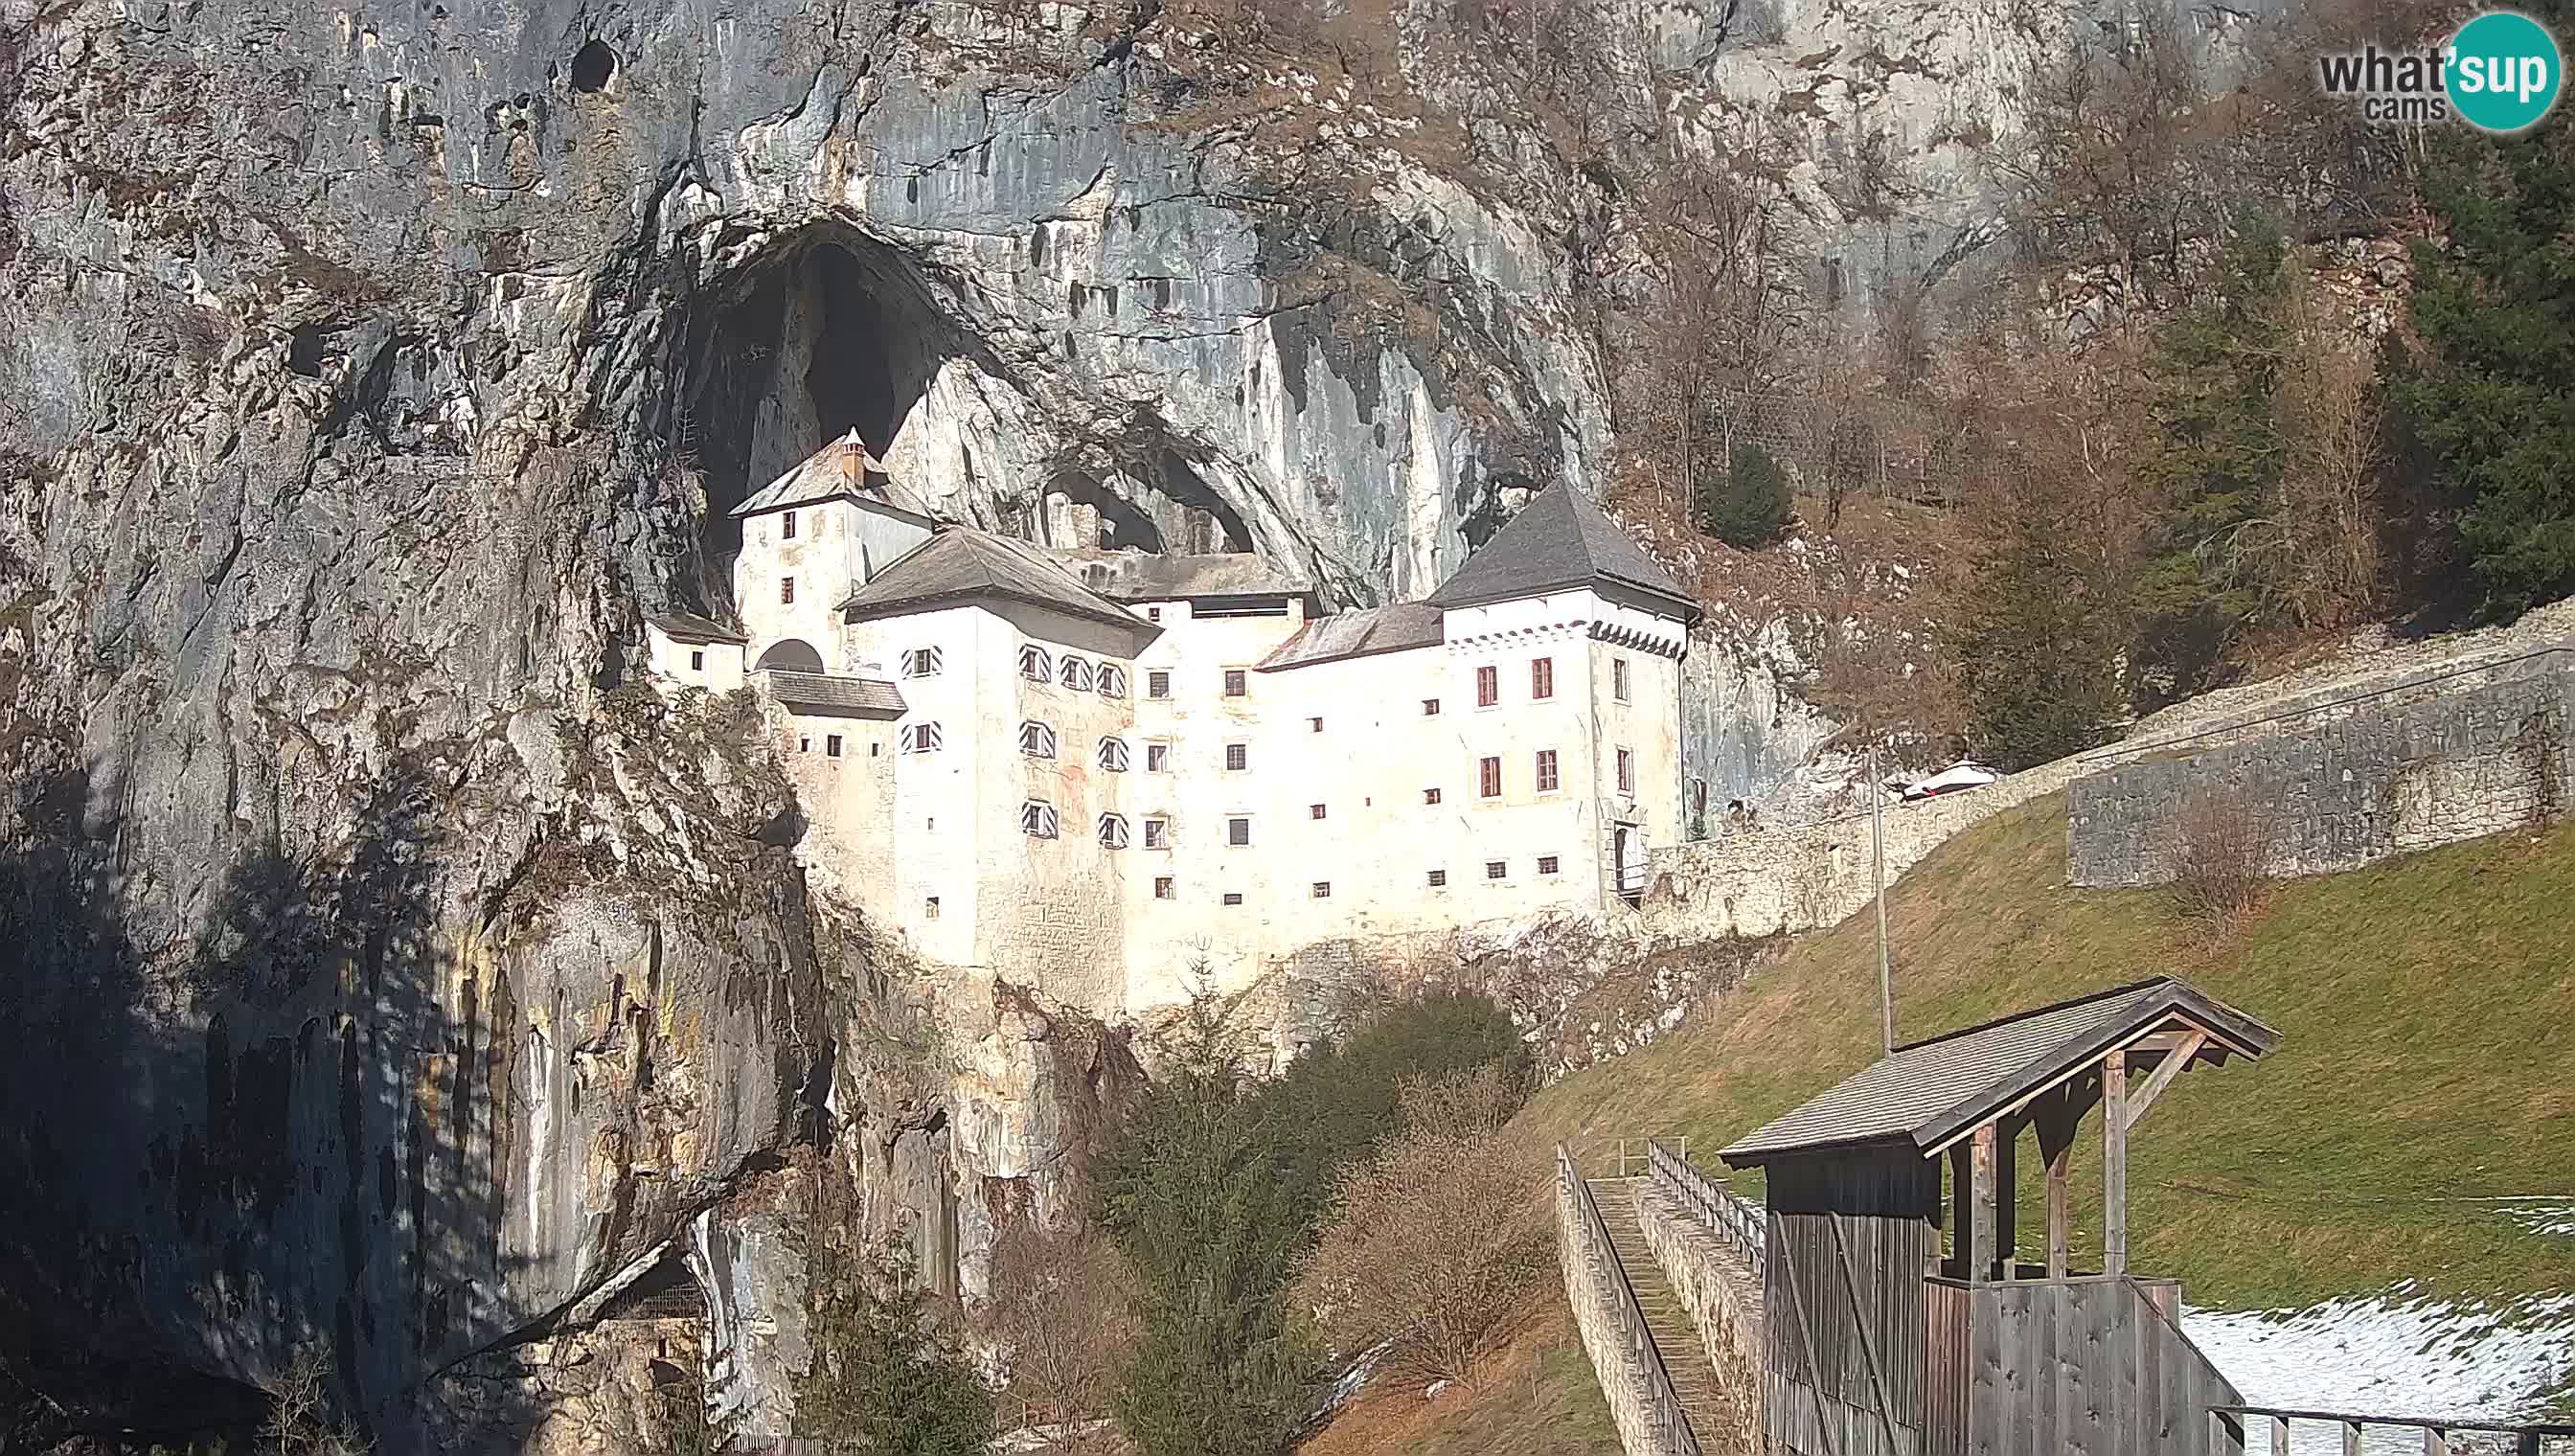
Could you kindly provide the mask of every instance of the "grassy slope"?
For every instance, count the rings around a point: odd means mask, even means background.
[[[2426,1201],[2550,1193],[2575,1203],[2575,822],[2410,856],[2352,873],[2286,882],[2254,921],[2220,936],[2177,921],[2156,892],[2066,889],[2064,798],[2053,794],[1963,833],[1910,872],[1889,895],[1901,1039],[1913,1039],[2148,975],[2173,972],[2267,1020],[2284,1034],[2270,1058],[2182,1076],[2156,1104],[2131,1141],[2131,1263],[2142,1273],[2180,1277],[2192,1303],[2242,1308],[2289,1307],[2414,1280],[2434,1294],[2483,1301],[2575,1286],[2575,1239],[2533,1235],[2480,1203]],[[1573,1076],[1542,1093],[1518,1119],[1527,1143],[1686,1134],[1693,1149],[1715,1149],[1863,1065],[1878,1051],[1873,921],[1866,916],[1794,944],[1745,987],[1654,1047]],[[1615,1449],[1558,1289],[1551,1285],[1504,1357],[1536,1370],[1423,1402],[1417,1392],[1373,1392],[1307,1448],[1309,1456],[1405,1451],[1549,1456]],[[2077,1153],[2077,1259],[2097,1258],[2097,1113]],[[2024,1225],[2041,1215],[2032,1144],[2022,1154]],[[2043,1252],[2043,1227],[2023,1230],[2024,1251]]]

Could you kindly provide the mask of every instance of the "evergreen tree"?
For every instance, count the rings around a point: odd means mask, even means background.
[[[2255,619],[2261,605],[2261,583],[2245,530],[2274,507],[2288,447],[2276,405],[2288,328],[2289,279],[2284,238],[2268,220],[2247,217],[2229,241],[2203,299],[2159,331],[2150,365],[2158,445],[2146,470],[2162,496],[2162,538],[2134,587],[2138,636],[2131,656],[2147,700],[2168,700],[2196,692],[2237,631]]]
[[[2457,510],[2457,542],[2490,613],[2502,615],[2575,591],[2575,254],[2567,243],[2567,220],[2575,215],[2575,134],[2561,101],[2559,112],[2519,136],[2500,139],[2453,128],[2434,145],[2423,174],[2424,199],[2446,237],[2446,247],[2417,244],[2412,323],[2424,346],[2422,358],[2400,360],[2392,395],[2415,439],[2426,447]],[[2547,0],[2519,7],[2563,38],[2575,39],[2575,2]]]
[[[1996,504],[1992,531],[1965,587],[1956,644],[1972,735],[1982,751],[2009,769],[2047,761],[2096,744],[2114,714],[2117,696],[2117,653],[2127,614],[2077,511],[2042,485],[2025,485]]]
[[[829,1284],[818,1301],[814,1323],[815,1365],[800,1394],[797,1417],[801,1431],[827,1449],[906,1456],[981,1456],[994,1433],[994,1401],[970,1357],[936,1332],[926,1300],[891,1252],[855,1274]]]
[[[1116,1392],[1122,1427],[1143,1456],[1267,1456],[1284,1449],[1302,1415],[1313,1352],[1284,1295],[1308,1247],[1316,1193],[1293,1174],[1288,1135],[1274,1106],[1254,1094],[1239,1067],[1216,1002],[1202,995],[1166,1056],[1164,1068],[1105,1161],[1100,1188],[1102,1225],[1136,1268],[1140,1339]]]
[[[1784,473],[1762,446],[1749,441],[1736,443],[1729,453],[1727,468],[1721,475],[1712,473],[1701,482],[1698,510],[1700,528],[1739,549],[1752,550],[1772,543],[1783,533],[1792,516],[1792,497]]]

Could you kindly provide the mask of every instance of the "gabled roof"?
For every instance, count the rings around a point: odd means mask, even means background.
[[[748,640],[744,635],[708,618],[689,613],[673,611],[647,615],[645,622],[675,641],[687,644],[713,643],[742,644]]]
[[[946,527],[886,569],[843,601],[840,609],[851,620],[907,614],[974,599],[995,599],[1020,602],[1079,618],[1135,630],[1150,639],[1161,631],[1132,611],[1088,589],[1065,568],[1036,547],[969,528]]]
[[[1309,621],[1257,666],[1260,671],[1273,672],[1414,648],[1440,645],[1444,639],[1442,613],[1425,603],[1409,603],[1334,614]]]
[[[926,505],[913,492],[891,480],[855,431],[832,442],[733,509],[731,516],[740,518],[839,499],[847,499],[927,526],[933,520]]]
[[[1778,1156],[1876,1143],[1925,1154],[2027,1098],[2094,1065],[2111,1049],[2168,1026],[2194,1027],[2210,1033],[2200,1055],[2216,1061],[2233,1054],[2256,1059],[2278,1041],[2277,1031],[2176,978],[2161,977],[2046,1006],[1902,1047],[1717,1154],[1736,1167],[1765,1162]]]
[[[764,673],[773,698],[793,711],[814,715],[894,718],[907,711],[898,687],[890,681],[779,670]]]
[[[1093,590],[1121,602],[1175,601],[1214,598],[1275,597],[1304,596],[1313,590],[1312,584],[1291,568],[1251,553],[1205,554],[1168,554],[1121,550],[1056,549],[1053,553]]]
[[[1442,609],[1464,608],[1582,587],[1602,587],[1640,595],[1694,623],[1700,613],[1696,602],[1589,499],[1570,485],[1557,485],[1540,491],[1425,601]]]

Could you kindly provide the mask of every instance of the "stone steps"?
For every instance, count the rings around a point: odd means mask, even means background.
[[[1633,1292],[1676,1395],[1695,1429],[1712,1433],[1730,1408],[1705,1354],[1698,1332],[1646,1242],[1636,1219],[1631,1179],[1587,1179],[1614,1252]]]

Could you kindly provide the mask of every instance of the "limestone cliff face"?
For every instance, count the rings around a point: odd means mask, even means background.
[[[663,708],[633,686],[645,611],[721,608],[730,505],[830,436],[852,428],[951,514],[1064,543],[1254,550],[1296,561],[1352,603],[1424,593],[1525,485],[1593,476],[1617,448],[1592,306],[1622,252],[1614,181],[1564,170],[1488,94],[1463,130],[1506,186],[1470,186],[1424,126],[1278,60],[1252,64],[1160,15],[1024,0],[672,0],[336,7],[300,0],[0,0],[0,765],[13,789],[0,808],[0,1007],[22,1046],[0,1071],[0,1349],[58,1400],[46,1419],[198,1429],[240,1418],[301,1351],[324,1352],[385,1450],[513,1444],[564,1402],[633,1413],[635,1381],[580,1373],[586,1329],[673,1257],[705,1292],[730,1430],[777,1434],[796,1363],[797,1197],[837,1167],[874,1230],[905,1232],[969,1286],[1001,1221],[1068,1216],[1082,1131],[1134,1073],[1123,1047],[991,987],[946,988],[939,1056],[870,1062],[860,1031],[906,1000],[858,938],[833,930],[791,864],[796,808],[729,704]],[[1694,708],[1719,801],[1794,762],[1821,734],[1758,659],[1715,664]],[[1622,66],[1723,88],[1727,22],[1663,5],[1614,13]],[[1774,15],[1753,59],[1793,53],[1810,21]],[[1477,81],[1455,75],[1422,86],[1462,105]]]

